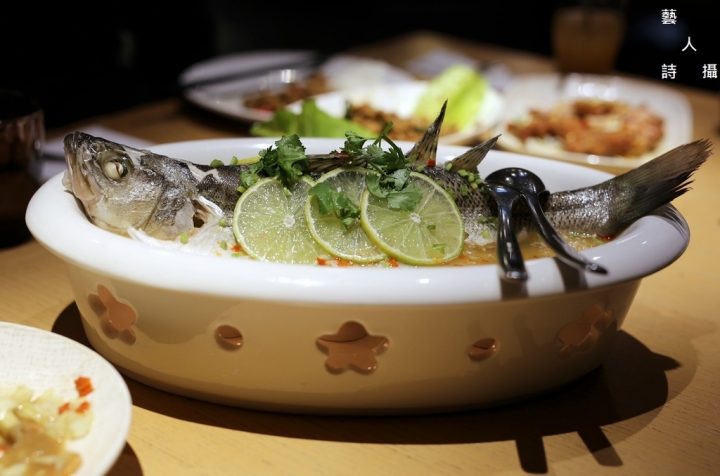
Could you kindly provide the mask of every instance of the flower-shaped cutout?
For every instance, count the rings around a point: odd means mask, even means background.
[[[135,310],[127,304],[120,302],[105,286],[98,284],[97,289],[97,295],[91,293],[88,297],[88,301],[91,307],[101,322],[101,326],[106,335],[112,338],[118,338],[122,341],[129,344],[133,344],[137,338],[132,326],[137,321],[137,314]]]
[[[598,304],[594,304],[586,308],[581,318],[564,326],[558,333],[558,339],[563,346],[560,350],[560,358],[568,358],[576,352],[584,353],[590,351],[596,344],[601,334],[605,331],[612,321],[613,311]]]
[[[242,346],[244,341],[242,333],[235,327],[227,325],[219,325],[216,331],[215,337],[220,346],[226,349],[231,350],[238,349]]]
[[[495,355],[498,348],[498,345],[496,340],[492,338],[485,338],[477,341],[469,348],[468,353],[471,360],[476,361],[484,361]]]
[[[332,372],[340,373],[351,367],[362,373],[369,373],[375,370],[378,365],[376,354],[388,347],[389,342],[386,337],[369,335],[365,328],[359,323],[353,321],[344,323],[336,334],[322,336],[316,339],[317,345],[327,352],[328,356],[325,363],[326,367]]]

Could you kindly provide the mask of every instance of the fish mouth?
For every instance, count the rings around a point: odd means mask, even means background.
[[[80,156],[81,155],[90,153],[87,151],[83,152],[79,146],[81,139],[81,133],[77,132],[67,135],[64,139],[64,151],[67,170],[63,178],[63,184],[67,190],[71,192],[80,200],[84,202],[90,202],[97,198],[89,179],[89,174],[85,163],[86,159]]]

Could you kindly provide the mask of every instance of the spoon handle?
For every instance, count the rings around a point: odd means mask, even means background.
[[[551,249],[557,253],[559,259],[576,268],[602,274],[607,274],[607,270],[601,266],[589,260],[577,251],[560,236],[545,216],[538,199],[537,195],[531,194],[523,194],[528,204],[536,229]]]
[[[493,184],[485,182],[485,184],[488,190],[493,194],[498,206],[498,225],[497,242],[496,246],[498,255],[498,259],[504,272],[504,279],[515,282],[528,280],[528,278],[520,248],[513,230],[512,221],[512,207],[515,201],[520,195],[515,190],[500,184]]]

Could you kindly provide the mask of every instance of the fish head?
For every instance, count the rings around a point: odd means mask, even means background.
[[[147,158],[155,156],[151,152],[132,148],[80,132],[65,136],[64,147],[67,170],[63,179],[64,186],[81,202],[90,221],[103,229],[126,236],[130,227],[143,230],[149,235],[162,239],[171,239],[192,228],[193,207],[189,200],[184,200],[181,194],[173,193],[173,185],[157,170],[145,164]],[[167,195],[175,196],[177,204],[173,213],[168,213]]]

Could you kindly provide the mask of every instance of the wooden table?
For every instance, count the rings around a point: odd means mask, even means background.
[[[645,279],[605,366],[548,396],[511,406],[475,412],[432,416],[367,418],[319,417],[265,413],[211,404],[169,394],[126,378],[134,404],[132,425],[125,449],[110,475],[329,474],[512,474],[535,473],[574,474],[720,474],[720,255],[717,250],[720,243],[720,162],[713,156],[697,174],[692,191],[673,202],[689,222],[693,237],[685,254],[667,269]],[[33,241],[0,252],[0,319],[54,331],[86,343],[63,263]],[[245,136],[247,127],[192,108],[173,98],[48,132],[50,138],[95,123],[157,143],[185,140]],[[553,71],[553,64],[545,58],[421,32],[381,44],[360,48],[356,52],[399,64],[436,46],[452,48],[480,60],[501,60],[516,74]],[[720,105],[716,94],[677,86],[691,103],[694,117],[693,138],[709,138],[717,145]]]

